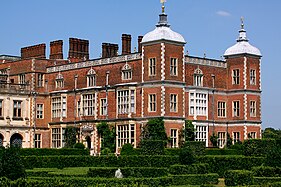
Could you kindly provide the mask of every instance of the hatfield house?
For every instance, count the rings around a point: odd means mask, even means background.
[[[5,55],[0,55],[0,143],[4,146],[11,144],[16,144],[26,148],[63,148],[65,143],[65,128],[71,126],[79,128],[78,140],[82,142],[95,154],[100,152],[101,137],[97,134],[97,125],[102,122],[106,122],[116,128],[116,152],[126,143],[130,143],[136,147],[140,141],[141,132],[148,120],[157,117],[163,118],[167,135],[171,141],[169,147],[178,147],[180,130],[184,128],[185,120],[191,120],[195,127],[196,141],[205,141],[207,146],[211,146],[210,138],[213,133],[217,134],[219,147],[225,147],[228,132],[234,143],[250,138],[261,138],[261,79],[260,70],[262,53],[248,42],[243,20],[236,44],[228,48],[224,54],[224,60],[218,60],[191,56],[185,53],[185,47],[186,41],[183,36],[171,30],[164,7],[154,30],[142,36],[138,36],[138,48],[131,52],[131,35],[122,33],[122,49],[116,44],[102,43],[102,54],[100,58],[89,59],[89,41],[76,38],[69,38],[69,46],[68,57],[64,59],[63,50],[63,40],[51,41],[49,59],[46,55],[46,43],[22,48],[20,57]]]

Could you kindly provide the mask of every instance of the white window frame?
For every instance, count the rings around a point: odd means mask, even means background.
[[[94,93],[86,93],[88,94],[83,94],[82,97],[82,106],[83,116],[96,116],[96,94]]]
[[[206,142],[206,146],[208,146],[208,126],[206,125],[195,124],[195,130],[196,128],[195,135],[195,141],[199,141]]]
[[[170,112],[178,112],[178,95],[176,94],[170,94]]]
[[[136,147],[136,143],[135,145],[136,139],[135,140],[136,136],[135,134],[136,130],[136,125],[134,124],[123,124],[121,125],[117,125],[117,138],[116,145],[117,143],[117,148],[121,148],[124,144],[130,143],[131,144],[135,147]]]
[[[194,91],[190,91],[189,94],[189,115],[194,116],[208,116],[208,93],[206,92]]]
[[[218,101],[217,105],[218,109],[217,107],[217,113],[218,111],[217,116],[220,118],[226,118],[226,102],[224,101]]]
[[[250,85],[256,85],[256,70],[254,69],[250,69]]]
[[[250,117],[256,117],[256,101],[252,100],[250,102]]]
[[[233,132],[233,144],[238,143],[236,142],[240,142],[240,132]]]
[[[232,109],[233,115],[231,116],[235,117],[239,117],[240,115],[240,101],[233,101],[232,104]]]
[[[26,79],[25,74],[20,74],[19,77],[19,84],[25,84],[26,83]]]
[[[251,138],[253,139],[257,139],[257,133],[255,132],[249,132]]]
[[[39,87],[43,87],[44,85],[44,74],[40,73],[37,75],[37,80],[38,78],[37,82],[38,80],[37,86]]]
[[[36,105],[36,118],[39,119],[43,119],[44,117],[44,111],[43,113],[44,109],[44,105],[40,103],[39,103],[37,104]]]
[[[135,87],[134,89],[130,89],[118,90],[117,93],[117,103],[116,101],[117,107],[117,114],[127,114],[136,113],[136,106],[135,93],[136,95]]]
[[[52,97],[51,100],[52,114],[52,118],[63,118],[67,117],[67,99],[66,95],[62,95],[60,96]]]
[[[178,76],[178,58],[171,58],[170,61],[170,75],[173,76]]]
[[[157,110],[157,95],[154,93],[150,94],[148,94],[148,111],[151,112],[156,112]]]
[[[19,100],[13,100],[13,118],[22,118],[23,101]]]
[[[170,144],[171,148],[177,148],[178,146],[178,129],[170,129],[170,141],[171,143]]]
[[[89,74],[91,75],[87,75],[87,87],[92,87],[96,86],[96,74]]]
[[[232,72],[232,84],[235,85],[239,85],[240,83],[240,69],[233,69]]]
[[[34,148],[42,148],[42,139],[41,141],[42,135],[41,134],[37,134],[36,132],[34,139]]]
[[[227,137],[226,132],[218,132],[218,144],[219,148],[224,148],[224,147],[226,144],[226,139]]]
[[[104,98],[101,98],[100,101],[100,115],[102,116],[106,116],[107,114],[107,101],[106,100],[108,99]]]
[[[149,58],[148,68],[149,72],[149,76],[156,76],[156,58]]]
[[[64,88],[64,79],[56,79],[56,88]]]
[[[62,128],[58,127],[59,128],[52,128],[52,148],[61,148],[62,146]]]

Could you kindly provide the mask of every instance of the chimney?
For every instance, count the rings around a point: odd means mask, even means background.
[[[122,55],[129,54],[131,53],[131,35],[127,34],[122,34]]]
[[[63,40],[56,40],[58,41],[54,41],[50,42],[50,53],[49,58],[52,59],[63,59]]]
[[[138,52],[141,53],[142,51],[142,47],[141,42],[143,38],[143,36],[138,36]]]
[[[46,44],[42,43],[44,44],[33,45],[35,46],[30,46],[22,48],[21,49],[21,57],[22,59],[31,58],[46,58]]]
[[[72,62],[77,62],[83,60],[88,60],[89,58],[89,42],[88,40],[84,40],[76,38],[69,38],[69,53],[68,58],[71,59]]]
[[[102,58],[108,58],[118,56],[118,48],[119,50],[118,44],[104,43],[102,43]]]

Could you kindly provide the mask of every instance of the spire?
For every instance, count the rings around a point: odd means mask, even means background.
[[[237,42],[245,41],[248,42],[248,40],[246,34],[246,30],[244,28],[244,19],[245,18],[241,17],[241,29],[239,31],[239,39],[238,37]]]
[[[170,25],[168,23],[167,18],[167,14],[165,14],[165,4],[166,0],[160,0],[160,1],[162,4],[162,12],[159,16],[159,21],[157,25],[155,26],[160,27],[164,26],[166,27],[170,27]]]

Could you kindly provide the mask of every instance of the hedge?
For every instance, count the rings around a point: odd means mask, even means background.
[[[255,177],[281,177],[281,168],[279,167],[274,167],[264,166],[260,166],[258,167],[253,167],[252,170]]]
[[[164,151],[166,156],[167,155],[174,156],[177,155],[177,157],[180,153],[180,150],[182,149],[179,148],[166,148]]]
[[[242,146],[243,148],[243,154],[246,156],[266,156],[268,152],[268,150],[273,150],[276,145],[276,140],[270,139],[249,139],[244,141]]]
[[[89,149],[83,149],[65,148],[60,149],[44,148],[40,149],[32,148],[24,148],[20,149],[20,155],[23,156],[28,156],[32,155],[41,156],[60,155],[90,155]]]
[[[150,156],[120,156],[119,157],[113,156],[100,156],[96,157],[92,156],[27,156],[22,158],[23,163],[26,169],[41,168],[57,168],[61,169],[65,167],[168,167],[171,165],[178,164],[179,160],[177,156]]]
[[[199,163],[201,164],[184,165],[174,165],[170,166],[169,171],[170,174],[175,175],[193,174],[207,174],[209,170],[209,164],[205,163]]]
[[[225,181],[225,185],[228,186],[246,185],[250,185],[253,184],[253,173],[251,171],[243,170],[228,170],[230,171],[226,171],[224,175]]]
[[[120,168],[122,174],[124,178],[132,177],[141,178],[163,177],[168,175],[168,170],[165,168],[146,167],[127,167],[125,168]],[[89,168],[88,175],[90,177],[104,177],[106,178],[115,177],[115,173],[118,168]]]
[[[281,177],[254,177],[253,180],[254,178],[253,182],[254,180],[254,184],[260,184],[258,185],[265,184],[269,184],[278,183],[276,182],[281,183]]]
[[[205,142],[197,141],[186,141],[183,146],[183,147],[187,147],[191,149],[194,153],[194,154],[198,156],[202,156],[205,155],[206,144]]]
[[[242,155],[242,151],[235,149],[227,149],[211,148],[211,149],[209,148],[205,150],[207,156],[208,155]]]
[[[211,184],[218,184],[218,178],[219,178],[218,174],[211,173],[209,174],[198,174],[180,175],[171,175],[172,179],[172,184],[169,185],[194,185]]]
[[[264,157],[249,157],[240,155],[236,155],[230,156],[232,155],[219,156],[208,155],[204,156],[198,157],[199,162],[202,163],[208,163],[210,167],[210,172],[213,173],[218,173],[220,177],[223,177],[224,172],[228,170],[251,170],[252,167],[256,166],[260,166],[264,163],[265,159]]]
[[[142,140],[140,143],[141,150],[141,154],[144,155],[162,155],[166,154],[164,152],[166,142],[161,140]]]

